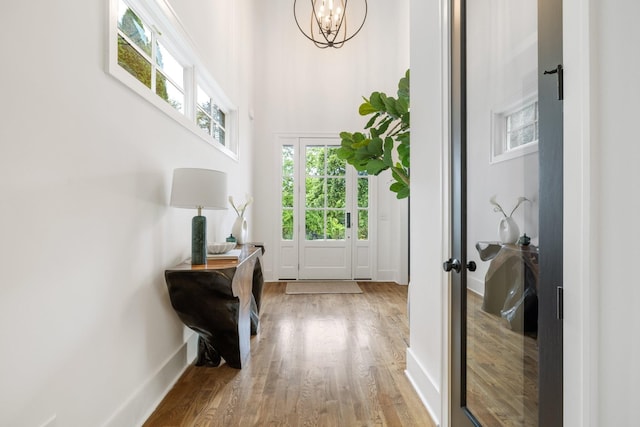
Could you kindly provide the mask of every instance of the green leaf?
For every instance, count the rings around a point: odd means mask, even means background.
[[[384,111],[385,106],[384,103],[383,98],[386,98],[386,94],[378,92],[373,92],[370,97],[369,101],[372,106],[372,107],[376,109],[376,111]]]
[[[410,70],[407,70],[404,77],[400,79],[398,86],[398,93],[397,93],[399,98],[405,98],[408,100],[410,96]]]
[[[374,124],[378,117],[380,117],[380,113],[379,112],[372,116],[371,118],[367,123],[365,126],[365,129],[368,129]]]
[[[340,138],[343,140],[352,140],[353,138],[353,134],[349,132],[341,132],[340,134]]]
[[[383,171],[387,169],[387,167],[382,160],[374,159],[367,163],[367,172],[371,175],[377,175]]]
[[[396,107],[399,114],[401,116],[407,113],[409,109],[409,102],[407,98],[405,98],[399,97],[396,103]]]
[[[406,188],[406,184],[405,186],[404,183],[400,182],[394,182],[389,187],[391,191],[396,192],[396,193],[404,188]]]
[[[395,98],[389,97],[388,97],[384,99],[384,103],[386,108],[386,111],[390,114],[395,118],[400,117],[400,115],[396,106],[396,102]]]
[[[378,157],[382,155],[383,153],[383,142],[381,138],[373,138],[371,142],[368,146],[368,152],[373,156]]]
[[[357,160],[366,160],[371,158],[371,156],[366,146],[364,146],[357,149],[354,154],[354,158]]]
[[[357,132],[353,134],[353,139],[354,143],[358,143],[363,141],[367,139],[366,135],[362,133],[358,132]]]
[[[404,188],[397,192],[397,199],[403,199],[409,197],[410,193],[410,188],[405,186]]]
[[[385,164],[390,168],[393,164],[392,154],[393,148],[394,143],[392,138],[388,137],[386,139],[385,137],[383,160]]]
[[[389,126],[393,121],[393,119],[389,117],[383,121],[382,121],[378,127],[378,130],[380,135],[384,134],[387,130]]]
[[[364,116],[377,112],[378,110],[372,106],[369,102],[365,102],[360,105],[359,110],[359,115]]]
[[[347,160],[353,157],[354,157],[354,151],[350,148],[348,148],[342,147],[335,151],[339,159]]]

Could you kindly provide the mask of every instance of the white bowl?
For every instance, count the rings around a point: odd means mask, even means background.
[[[209,244],[207,248],[208,249],[208,253],[213,254],[220,254],[225,253],[235,248],[236,244],[235,242],[217,242],[215,243]]]

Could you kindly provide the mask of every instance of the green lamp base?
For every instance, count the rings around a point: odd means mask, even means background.
[[[206,217],[198,215],[193,217],[192,222],[192,248],[191,265],[199,265],[206,264],[207,247],[206,238]]]

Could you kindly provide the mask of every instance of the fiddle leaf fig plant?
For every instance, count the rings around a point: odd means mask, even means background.
[[[371,116],[364,128],[365,132],[340,132],[341,147],[337,152],[338,157],[345,160],[359,171],[365,171],[371,175],[377,175],[390,168],[394,180],[389,189],[395,193],[398,199],[409,197],[410,182],[410,72],[408,69],[399,82],[396,99],[381,92],[373,92],[368,99],[363,97],[364,101],[359,108],[359,115],[364,116]]]

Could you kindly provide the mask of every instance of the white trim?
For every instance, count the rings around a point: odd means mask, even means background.
[[[102,427],[113,427],[142,425],[149,417],[161,401],[182,375],[186,369],[195,358],[195,354],[191,357],[189,348],[197,346],[198,334],[192,333],[188,341],[186,341],[160,366],[158,370],[116,409]]]
[[[564,301],[563,362],[564,427],[589,427],[598,425],[599,413],[598,385],[599,343],[599,311],[597,301],[598,290],[596,286],[600,268],[596,255],[600,240],[597,230],[598,217],[599,189],[597,185],[598,171],[593,168],[592,152],[595,143],[592,139],[591,72],[591,32],[590,23],[591,3],[573,0],[564,0],[563,5],[563,60],[565,72],[564,123],[564,286]]]
[[[451,69],[451,0],[439,0],[440,15],[441,53],[440,57],[441,71],[441,91],[440,95],[442,116],[441,127],[441,180],[442,184],[440,198],[442,231],[440,236],[441,260],[447,259],[451,251],[451,223],[450,200],[451,190],[450,173],[451,103],[451,81],[450,77]],[[450,386],[452,373],[450,361],[450,351],[452,340],[451,319],[450,310],[451,306],[450,281],[451,275],[442,273],[440,277],[442,317],[441,322],[442,327],[440,336],[442,349],[440,362],[441,372],[440,403],[441,425],[448,426],[451,415],[451,390]]]
[[[427,370],[423,367],[418,358],[416,358],[411,348],[407,348],[406,355],[406,367],[405,374],[424,405],[435,424],[439,427],[440,423],[437,412],[431,407],[430,402],[437,402],[442,400],[441,390],[438,389],[437,384],[429,375]]]

